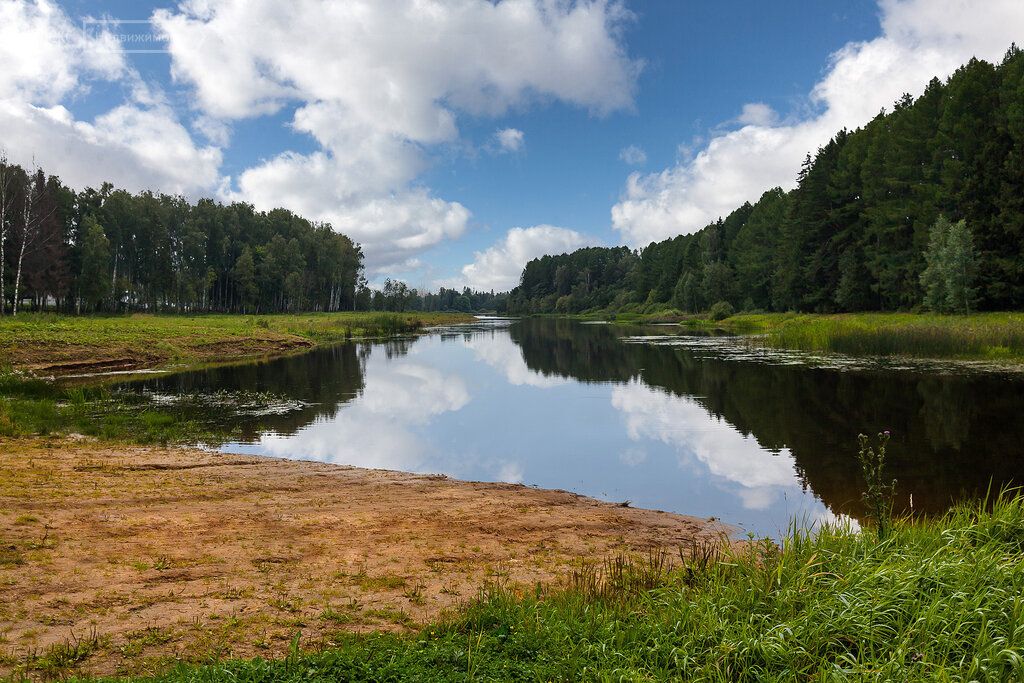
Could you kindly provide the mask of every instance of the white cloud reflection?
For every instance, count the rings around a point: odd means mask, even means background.
[[[612,405],[624,415],[628,438],[638,442],[647,439],[659,441],[674,448],[680,456],[680,466],[691,464],[694,458],[726,488],[739,497],[746,509],[765,510],[787,493],[802,490],[795,473],[794,458],[787,448],[775,455],[763,450],[754,438],[744,436],[724,420],[709,418],[707,411],[694,400],[653,389],[636,381],[612,389]]]
[[[463,378],[402,359],[376,365],[367,369],[366,389],[359,397],[327,421],[317,421],[291,436],[266,434],[261,437],[258,448],[263,452],[280,457],[293,457],[297,454],[324,462],[414,472],[435,471],[425,447],[427,443],[412,428],[426,424],[439,415],[460,410],[470,401],[470,395]]]
[[[473,351],[476,358],[501,372],[509,383],[518,386],[528,386],[545,388],[569,384],[572,380],[558,376],[547,376],[530,369],[525,362],[521,349],[506,333],[491,335],[475,335],[464,344]]]

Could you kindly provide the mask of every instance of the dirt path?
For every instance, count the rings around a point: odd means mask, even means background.
[[[718,538],[723,527],[678,515],[620,507],[567,493],[504,484],[468,483],[437,477],[179,449],[124,447],[70,439],[0,440],[0,674],[19,670],[42,676],[74,670],[95,673],[144,673],[161,669],[171,659],[206,661],[218,657],[281,656],[298,630],[304,647],[328,646],[337,632],[411,628],[474,596],[487,581],[501,580],[524,587],[557,579],[578,558],[690,544],[693,538]]]

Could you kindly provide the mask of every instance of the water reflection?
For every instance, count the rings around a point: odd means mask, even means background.
[[[612,389],[612,405],[623,414],[627,436],[635,442],[642,443],[646,440],[656,440],[675,449],[681,467],[689,469],[705,469],[717,485],[740,498],[744,507],[751,510],[765,510],[791,489],[799,487],[794,460],[787,448],[777,452],[766,451],[751,437],[739,433],[725,419],[715,418],[709,420],[707,412],[697,401],[652,388],[636,381]]]
[[[1018,479],[1022,470],[1022,380],[1015,376],[944,369],[942,373],[880,367],[803,364],[791,356],[776,358],[738,353],[733,342],[682,343],[668,336],[637,340],[641,330],[560,320],[523,320],[510,325],[499,321],[386,343],[345,345],[266,363],[174,375],[130,385],[162,400],[173,398],[198,415],[235,424],[239,435],[225,450],[315,459],[344,464],[446,474],[465,479],[517,481],[739,523],[758,533],[777,534],[794,514],[809,520],[861,514],[855,440],[860,431],[892,430],[892,474],[898,478],[901,507],[913,500],[917,510],[938,511],[953,499]],[[238,402],[225,401],[219,413],[209,410],[210,397],[242,396],[272,394],[274,411],[243,410]]]
[[[251,451],[285,457],[298,456],[334,463],[365,467],[420,471],[430,470],[433,463],[428,457],[430,444],[421,437],[418,430],[443,413],[460,410],[469,400],[469,391],[460,376],[440,372],[434,368],[402,358],[386,364],[373,373],[372,381],[347,410],[329,414],[329,419],[317,424],[328,428],[306,428],[293,435],[266,433],[259,437]]]

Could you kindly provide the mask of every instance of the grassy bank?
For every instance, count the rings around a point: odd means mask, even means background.
[[[921,357],[1004,361],[1016,363],[1024,362],[1024,313],[982,313],[967,315],[946,315],[910,313],[850,313],[846,314],[740,313],[719,321],[712,320],[705,314],[688,314],[672,309],[641,312],[621,312],[598,311],[576,316],[581,319],[599,319],[627,325],[642,324],[675,323],[697,329],[722,329],[737,333],[764,335],[758,342],[774,347],[821,352],[835,352],[856,355],[901,355]]]
[[[899,313],[861,313],[829,315],[797,314],[742,314],[731,317],[716,325],[738,332],[765,334],[764,343],[777,347],[822,352],[835,352],[858,355],[903,355],[924,357],[970,359],[1024,362],[1024,313],[984,313],[965,316]]]
[[[731,681],[848,680],[1020,680],[1024,673],[1024,510],[1020,498],[1003,497],[993,507],[977,504],[959,506],[940,519],[899,523],[884,543],[872,532],[827,528],[814,536],[795,530],[779,546],[765,541],[730,550],[697,550],[694,558],[672,569],[659,558],[580,569],[565,588],[522,595],[495,588],[447,622],[427,627],[416,636],[339,634],[328,648],[316,653],[303,652],[298,628],[292,655],[284,660],[227,661],[204,667],[177,667],[158,679],[167,683],[228,680],[248,681],[679,680]]]
[[[194,317],[149,315],[82,317],[31,314],[0,318],[0,437],[73,433],[138,443],[212,442],[229,438],[231,434],[189,421],[149,403],[116,399],[94,380],[89,386],[70,386],[35,378],[31,375],[68,375],[225,362],[240,362],[289,353],[344,340],[413,332],[427,326],[466,322],[473,317],[461,314],[412,313],[336,313],[262,316],[207,315]]]
[[[107,369],[121,369],[238,360],[274,355],[321,343],[331,343],[359,337],[372,337],[411,332],[427,326],[471,321],[472,317],[464,314],[418,313],[343,312],[339,313],[252,316],[236,315],[165,316],[149,315],[112,316],[65,316],[49,314],[26,314],[0,318],[0,365],[61,374]]]

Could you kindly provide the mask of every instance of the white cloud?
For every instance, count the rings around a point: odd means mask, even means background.
[[[495,132],[495,140],[498,146],[498,150],[502,152],[514,152],[520,150],[524,143],[525,134],[520,130],[513,128],[504,128]]]
[[[484,251],[475,253],[473,262],[462,267],[461,278],[456,278],[450,285],[465,285],[477,290],[505,291],[517,285],[524,266],[530,260],[546,254],[556,254],[571,251],[586,245],[595,243],[594,239],[573,230],[547,225],[539,225],[525,228],[516,227],[509,230],[504,239]]]
[[[374,271],[406,261],[414,254],[445,239],[459,236],[466,228],[471,213],[463,205],[434,197],[423,187],[405,186],[397,180],[397,190],[388,192],[388,180],[397,177],[411,182],[420,161],[400,143],[389,144],[368,142],[377,148],[361,157],[322,151],[304,155],[288,152],[244,172],[239,179],[239,191],[227,193],[226,198],[251,201],[261,208],[285,206],[305,216],[330,222],[335,228],[363,244],[369,270]],[[358,156],[360,143],[353,139],[352,150]]]
[[[231,130],[229,125],[224,121],[203,115],[200,115],[193,120],[192,125],[193,129],[200,133],[210,142],[220,147],[227,147],[230,142]]]
[[[647,159],[647,155],[643,149],[636,145],[629,145],[621,150],[619,156],[620,160],[630,165],[643,165]]]
[[[659,173],[629,175],[623,197],[612,209],[613,226],[634,246],[697,230],[747,201],[754,201],[770,186],[793,187],[801,160],[842,128],[863,125],[883,107],[889,107],[904,91],[919,95],[933,76],[945,77],[973,56],[998,61],[1012,41],[1024,36],[1024,4],[1018,0],[881,0],[882,35],[872,40],[848,44],[833,55],[828,72],[809,94],[809,108],[820,113],[785,125],[776,125],[770,109],[760,103],[747,105],[738,121],[743,128],[714,136],[700,152]]]
[[[224,120],[258,117],[298,103],[292,127],[314,138],[321,147],[310,154],[285,153],[243,172],[227,197],[249,201],[263,209],[282,204],[316,219],[328,221],[363,243],[370,268],[377,269],[400,261],[465,230],[471,213],[462,205],[439,198],[414,182],[423,169],[425,147],[458,141],[457,115],[493,116],[538,100],[558,99],[600,115],[632,106],[639,63],[627,56],[621,42],[621,28],[632,16],[616,0],[525,0],[441,2],[437,0],[299,0],[285,9],[273,0],[191,0],[174,11],[158,10],[153,17],[168,39],[174,78],[193,87],[202,116]],[[498,132],[497,142],[502,150],[513,151],[523,146],[522,131],[507,129]]]
[[[70,21],[60,8],[48,0],[5,0],[0,6],[0,83],[0,100],[29,102],[44,106],[57,104],[68,95],[84,88],[81,74],[113,80],[122,75],[127,68],[110,33],[100,33],[94,36],[87,35]]]
[[[187,132],[165,107],[148,109],[125,104],[97,117],[93,123],[75,120],[69,111],[61,105],[46,108],[0,100],[0,130],[4,131],[4,144],[11,160],[24,164],[34,163],[73,187],[82,187],[108,180],[120,187],[132,190],[151,189],[174,193],[194,194],[208,188],[217,181],[222,152],[214,147],[196,148]]]
[[[771,126],[775,124],[778,118],[777,114],[769,105],[762,103],[748,103],[743,106],[741,114],[737,119],[737,122],[744,125],[765,126]]]
[[[86,33],[49,0],[11,0],[0,5],[0,122],[5,148],[12,161],[25,165],[36,164],[73,186],[97,185],[105,179],[130,190],[149,188],[162,191],[192,193],[216,187],[221,157],[218,147],[198,147],[165,102],[162,93],[146,85],[126,63],[110,32]],[[89,121],[77,120],[65,103],[86,93],[95,80],[118,82],[126,86],[130,99]]]

